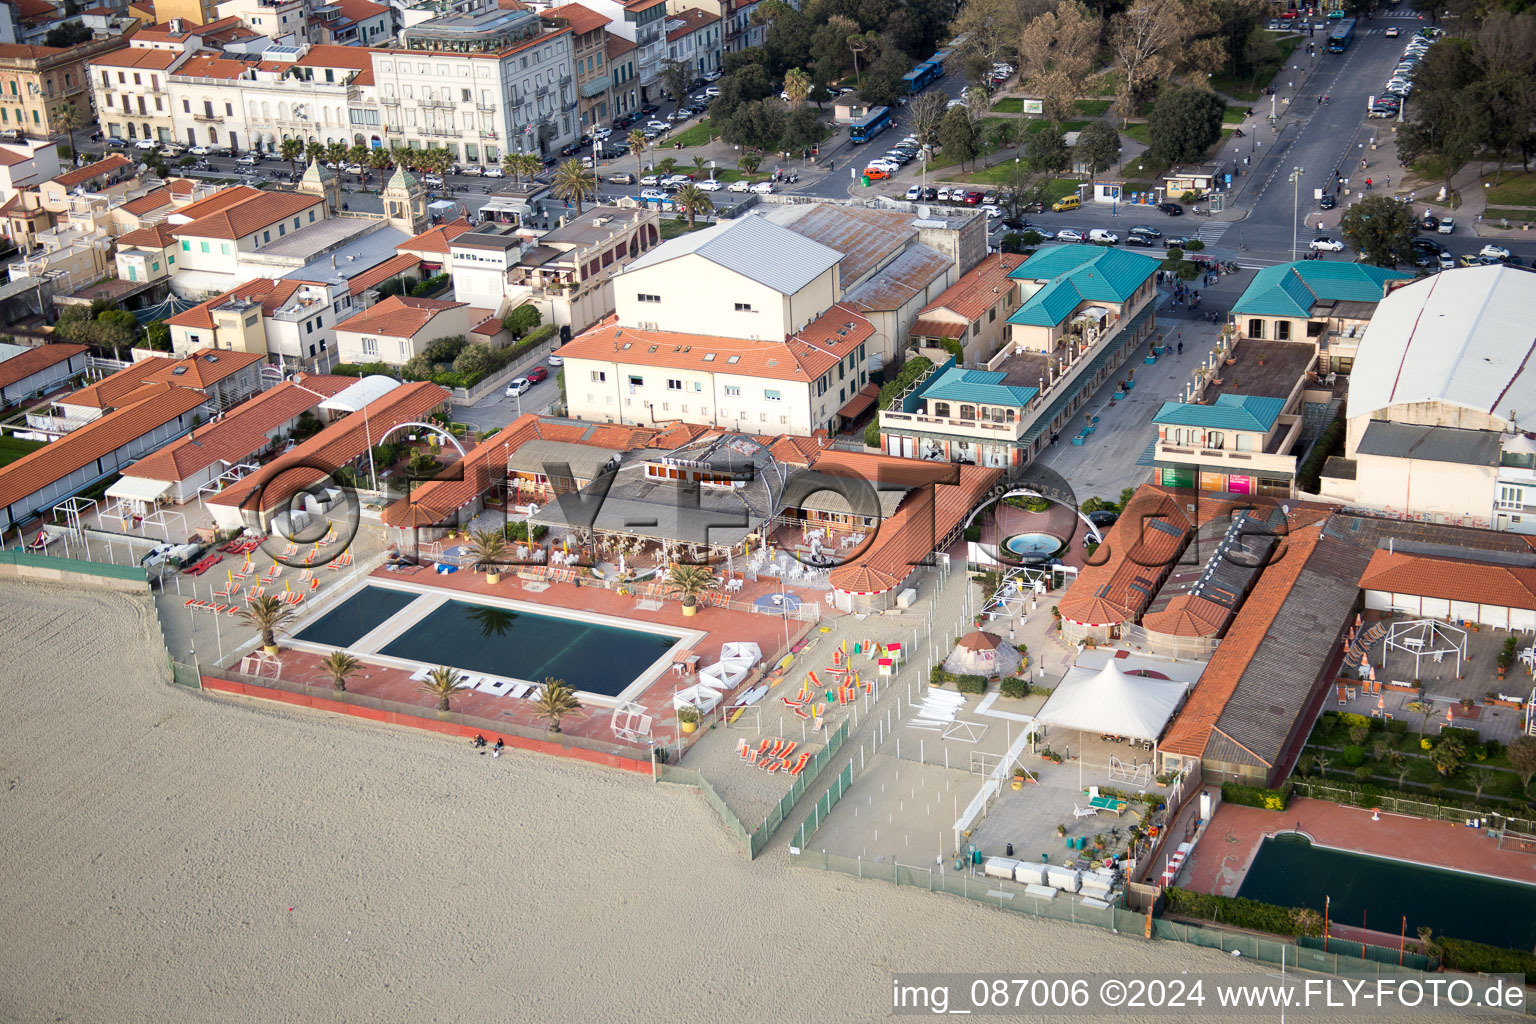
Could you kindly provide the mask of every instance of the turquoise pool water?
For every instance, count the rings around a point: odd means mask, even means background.
[[[449,600],[373,653],[435,665],[446,664],[470,673],[483,673],[541,682],[547,677],[563,678],[577,690],[616,697],[678,641],[676,636],[587,622],[460,600]],[[296,639],[345,649],[392,617],[421,594],[369,584],[298,634]]]
[[[1296,835],[1264,840],[1236,895],[1277,905],[1315,908],[1321,914],[1326,897],[1331,900],[1331,919],[1341,924],[1397,934],[1407,915],[1407,936],[1414,939],[1420,926],[1430,927],[1437,934],[1529,951],[1536,942],[1536,886],[1488,878],[1318,847]]]

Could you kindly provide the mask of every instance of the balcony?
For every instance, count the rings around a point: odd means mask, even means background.
[[[380,100],[385,106],[399,106],[401,101],[399,97],[390,95],[381,97]]]
[[[438,108],[445,109],[453,107],[455,104],[450,100],[438,98],[422,98],[416,101],[418,107],[429,108]]]
[[[209,123],[222,123],[226,115],[201,113],[193,114],[194,121]]]
[[[1282,414],[1265,439],[1263,450],[1242,451],[1226,445],[1216,448],[1190,444],[1171,444],[1159,438],[1153,451],[1156,461],[1195,465],[1215,471],[1242,474],[1260,474],[1291,477],[1296,473],[1296,458],[1289,453],[1300,437],[1302,417],[1292,414]]]
[[[1022,436],[1025,421],[1021,419],[1011,423],[1003,423],[974,419],[935,416],[924,413],[907,413],[883,409],[879,414],[881,426],[903,427],[927,433],[938,433],[975,438],[997,442],[1016,441]]]

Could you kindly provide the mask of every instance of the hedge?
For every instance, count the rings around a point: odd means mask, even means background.
[[[1449,797],[1418,790],[1402,790],[1342,780],[1331,775],[1325,780],[1306,778],[1294,778],[1287,783],[1287,789],[1302,796],[1334,801],[1338,792],[1346,794],[1353,807],[1378,808],[1384,798],[1439,807],[1454,810],[1518,817],[1530,806],[1508,798],[1493,797],[1506,805],[1502,808],[1488,805],[1489,795],[1485,792],[1481,805],[1468,798]],[[1318,796],[1313,791],[1318,789],[1331,790],[1335,793]]]
[[[397,368],[382,362],[372,362],[374,363],[356,364],[344,363],[335,365],[329,370],[330,374],[342,376],[357,377],[372,375],[380,375],[399,378]]]
[[[962,693],[978,694],[986,692],[988,685],[988,678],[982,675],[964,674],[956,677],[956,686],[958,691]]]
[[[1307,459],[1298,472],[1297,481],[1298,488],[1309,493],[1316,493],[1320,483],[1321,472],[1328,458],[1343,451],[1345,436],[1346,424],[1342,410],[1319,437]]]
[[[1200,893],[1174,887],[1164,890],[1165,909],[1170,912],[1195,919],[1218,922],[1224,926],[1254,930],[1285,936],[1294,936],[1298,934],[1321,935],[1323,922],[1320,914],[1303,932],[1298,926],[1296,909],[1243,898]]]
[[[999,689],[1002,695],[1006,697],[1021,698],[1027,697],[1031,691],[1030,682],[1026,679],[1015,677],[1001,679]]]
[[[1528,980],[1536,976],[1536,955],[1528,951],[1498,947],[1466,940],[1447,937],[1438,937],[1430,941],[1441,949],[1443,966],[1448,969],[1469,972],[1505,974],[1524,974]]]
[[[1292,792],[1291,784],[1287,783],[1281,790],[1275,790],[1244,786],[1234,783],[1223,783],[1222,788],[1222,797],[1224,802],[1273,810],[1284,810],[1288,803]]]

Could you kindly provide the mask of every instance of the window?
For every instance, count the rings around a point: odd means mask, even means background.
[[[1278,320],[1276,323],[1276,340],[1286,341],[1290,339],[1291,322],[1287,320]]]
[[[1206,437],[1206,441],[1204,447],[1214,450],[1221,450],[1224,446],[1224,433],[1217,431],[1208,431]]]
[[[631,387],[639,387],[644,385],[643,376],[630,374],[628,378],[628,382]]]
[[[683,390],[683,382],[679,379],[668,379],[666,383],[667,389],[673,391],[679,391]]]
[[[765,389],[764,394],[765,401],[779,401],[782,399],[781,392],[777,390],[771,390]]]
[[[739,397],[741,392],[739,386],[728,385],[724,387],[725,396],[729,397]]]
[[[606,382],[606,375],[604,371],[591,371],[591,380],[595,382]]]
[[[1249,319],[1247,335],[1249,338],[1262,340],[1265,336],[1264,327],[1264,320],[1257,318]]]
[[[183,105],[184,113],[190,113],[190,100],[183,99]]]
[[[1499,488],[1498,507],[1502,509],[1520,509],[1524,508],[1523,493],[1523,487],[1500,484]]]
[[[270,243],[270,231],[263,231],[263,243]]]
[[[753,312],[755,311],[749,303],[742,303],[738,302],[734,304],[735,311],[742,312]]]
[[[639,302],[654,303],[660,303],[661,299],[659,295],[654,295],[641,293],[637,297]]]
[[[182,251],[191,251],[191,245],[189,241],[183,240],[181,243]]]
[[[377,338],[366,336],[362,338],[362,350],[365,355],[377,355]]]
[[[226,255],[226,256],[230,254],[230,247],[228,243],[220,243],[220,249],[221,255]]]
[[[201,252],[206,254],[210,252],[210,243],[205,241],[200,243]]]

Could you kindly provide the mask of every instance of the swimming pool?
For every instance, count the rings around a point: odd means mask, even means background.
[[[1315,845],[1295,833],[1263,840],[1236,895],[1281,906],[1323,908],[1326,897],[1330,904],[1332,921],[1394,934],[1401,931],[1403,915],[1407,915],[1407,936],[1415,937],[1419,926],[1430,926],[1436,934],[1520,949],[1530,949],[1536,941],[1536,886],[1347,852]]]
[[[562,678],[579,692],[615,701],[648,683],[669,666],[671,651],[682,642],[703,635],[691,631],[639,625],[618,619],[494,598],[461,599],[438,589],[370,582],[294,634],[294,646],[322,651],[338,647],[358,656],[402,666],[449,665],[466,672],[540,684],[546,677]]]
[[[1055,554],[1064,545],[1060,539],[1050,534],[1037,532],[1018,534],[1008,538],[1004,544],[1005,549],[1022,560],[1044,560]]]

